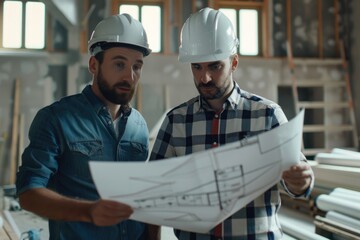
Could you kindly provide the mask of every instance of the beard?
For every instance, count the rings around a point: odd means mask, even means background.
[[[199,93],[204,99],[211,100],[219,99],[223,97],[227,94],[228,94],[229,89],[231,86],[231,79],[230,77],[232,72],[231,69],[225,79],[220,86],[216,85],[213,81],[211,81],[205,84],[204,83],[200,83],[196,85],[196,87]]]
[[[120,82],[112,86],[110,86],[104,77],[101,71],[101,69],[99,69],[97,80],[98,87],[102,95],[110,102],[114,104],[123,105],[127,105],[131,100],[133,96],[135,91],[135,87],[133,87],[127,82]],[[120,87],[131,88],[130,92],[126,93],[118,93],[116,89]]]

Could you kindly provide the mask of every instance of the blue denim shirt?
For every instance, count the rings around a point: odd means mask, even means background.
[[[29,135],[30,143],[25,150],[22,156],[22,165],[19,170],[16,183],[18,194],[33,188],[48,187],[61,194],[69,197],[96,201],[99,197],[90,174],[88,161],[92,160],[103,161],[146,161],[148,153],[148,129],[145,121],[139,112],[131,108],[124,108],[121,117],[118,130],[119,136],[117,138],[110,114],[107,109],[93,93],[89,84],[81,94],[66,97],[40,110],[35,117],[30,128]],[[84,239],[131,240],[144,239],[145,224],[129,220],[110,227],[98,227],[92,224],[83,222],[70,222],[49,220],[50,239]],[[109,181],[115,188],[117,184]]]

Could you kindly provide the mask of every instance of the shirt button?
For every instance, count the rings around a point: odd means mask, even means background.
[[[108,124],[111,125],[113,123],[110,121],[108,121]]]
[[[218,118],[220,116],[217,114],[215,114],[215,118]]]

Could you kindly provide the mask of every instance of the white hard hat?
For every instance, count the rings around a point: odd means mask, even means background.
[[[92,34],[88,43],[88,50],[91,55],[95,55],[99,52],[102,51],[101,46],[102,44],[115,43],[125,44],[126,46],[133,47],[142,51],[145,57],[151,53],[151,49],[149,47],[147,39],[147,35],[141,23],[137,20],[132,17],[128,14],[124,13],[125,14],[111,16],[103,20],[97,24]]]
[[[179,49],[179,62],[190,62],[192,63],[207,62],[222,60],[236,53],[239,42],[231,22],[222,12],[209,8],[204,8],[189,17],[184,24],[181,31],[181,41]]]

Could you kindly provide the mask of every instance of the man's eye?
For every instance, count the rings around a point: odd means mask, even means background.
[[[217,70],[221,69],[221,65],[219,64],[217,65],[215,65],[210,68],[213,70]]]
[[[124,68],[124,64],[122,63],[116,63],[116,65],[115,63],[116,67],[121,69]]]
[[[198,65],[192,65],[192,68],[198,70],[200,69],[200,66]]]
[[[136,71],[141,70],[142,69],[142,65],[134,65],[133,69]]]

